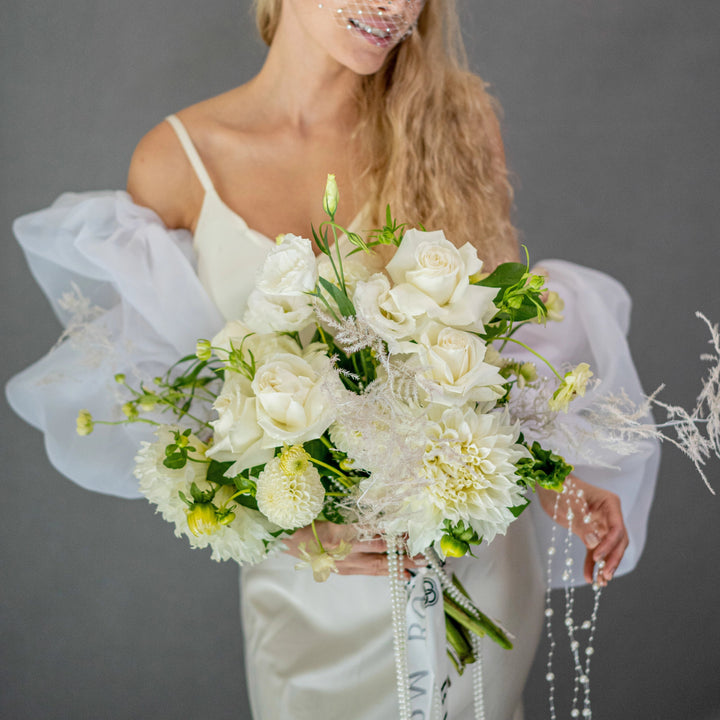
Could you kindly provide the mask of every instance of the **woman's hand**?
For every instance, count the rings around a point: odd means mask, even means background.
[[[584,482],[571,474],[564,485],[573,492],[564,492],[560,494],[555,520],[564,527],[568,527],[568,508],[573,512],[572,530],[585,544],[587,551],[584,567],[584,576],[587,583],[592,583],[595,564],[604,560],[604,565],[598,574],[598,583],[603,586],[611,579],[619,564],[629,543],[629,539],[622,514],[619,497],[614,493]],[[554,517],[558,493],[538,487],[538,496],[544,510],[550,517]],[[590,521],[585,523],[586,515],[590,515]]]
[[[341,541],[350,542],[353,550],[342,560],[336,561],[336,565],[339,575],[366,575],[379,576],[388,574],[386,550],[386,544],[384,540],[378,537],[371,540],[361,541],[357,539],[354,527],[350,525],[340,525],[324,521],[314,522],[317,534],[324,548],[331,550],[337,547]],[[307,548],[315,539],[312,528],[308,526],[297,530],[283,541],[287,548],[286,552],[295,557],[300,558],[299,545],[304,542]],[[414,559],[403,556],[405,568],[417,568],[427,564],[423,556],[418,556]]]

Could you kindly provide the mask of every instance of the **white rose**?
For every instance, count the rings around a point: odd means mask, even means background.
[[[326,386],[327,377],[332,371],[329,360],[326,356],[316,354],[310,361],[292,354],[280,353],[272,357],[257,370],[252,385],[257,401],[257,421],[266,433],[264,444],[267,448],[285,444],[298,444],[321,436],[334,419],[332,400]]]
[[[371,271],[363,261],[355,258],[359,256],[351,256],[343,258],[343,273],[348,294],[351,296],[358,282],[366,280],[370,277]],[[330,259],[327,255],[323,254],[317,260],[319,276],[324,278],[335,285],[339,284]],[[334,254],[333,259],[337,266],[337,261]],[[333,248],[331,252],[335,252]]]
[[[483,265],[470,242],[458,249],[446,239],[442,231],[422,232],[413,229],[406,233],[397,251],[386,267],[395,285],[390,291],[399,309],[404,312],[415,315],[425,314],[447,325],[479,330],[496,312],[493,300],[498,290],[469,284],[469,277],[479,272]]]
[[[285,234],[280,244],[276,245],[267,256],[262,267],[256,286],[259,290],[267,295],[294,296],[300,296],[314,289],[317,281],[317,269],[316,260],[310,240],[291,234]]]
[[[237,474],[247,468],[266,463],[273,455],[273,451],[263,446],[264,433],[258,422],[255,397],[250,381],[239,373],[227,371],[226,379],[221,392],[215,401],[214,407],[218,414],[218,419],[212,422],[214,434],[214,444],[205,454],[219,462],[235,462],[228,474]]]
[[[226,353],[215,351],[222,361],[227,360],[227,355],[233,348],[238,351],[241,347],[245,353],[251,352],[257,362],[270,355],[281,352],[300,354],[300,348],[294,339],[284,334],[274,333],[258,333],[239,320],[228,322],[225,326],[211,341],[212,346],[226,351]]]
[[[259,333],[278,332],[299,332],[312,323],[314,318],[312,306],[308,297],[303,295],[294,296],[268,295],[255,288],[250,295],[244,317],[245,324],[254,331]]]
[[[502,384],[507,382],[500,374],[497,367],[484,361],[487,347],[483,341],[471,333],[444,326],[433,322],[424,327],[417,339],[418,343],[402,343],[403,351],[417,354],[426,376],[432,384],[432,397],[433,401],[449,405],[459,405],[470,401],[477,402],[494,401],[503,394]]]
[[[414,316],[399,309],[395,300],[390,291],[390,283],[387,277],[378,272],[365,282],[358,282],[353,297],[353,303],[359,317],[363,320],[382,338],[392,346],[396,341],[408,338],[416,331],[416,322]]]

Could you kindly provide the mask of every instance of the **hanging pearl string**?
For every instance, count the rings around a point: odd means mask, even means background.
[[[567,511],[566,516],[568,528],[563,544],[564,566],[562,578],[566,584],[564,589],[565,603],[564,622],[568,636],[574,665],[573,690],[570,714],[571,718],[592,718],[590,698],[590,664],[594,651],[593,642],[595,636],[600,597],[602,589],[598,579],[598,574],[604,566],[604,561],[597,562],[595,579],[592,585],[593,593],[593,607],[590,618],[577,626],[574,619],[575,587],[571,585],[573,559],[571,555],[572,543],[572,523],[575,517],[573,509],[574,495],[576,508],[582,510],[583,522],[587,526],[592,520],[582,488],[575,489],[569,481],[563,489],[562,494],[567,498]],[[546,631],[549,645],[546,678],[548,685],[549,704],[551,720],[557,720],[555,701],[555,676],[553,670],[553,659],[556,646],[552,628],[552,619],[554,612],[551,606],[551,595],[552,565],[556,550],[556,525],[553,525],[550,544],[548,548],[547,583],[545,598]],[[588,632],[583,654],[581,643],[574,634],[580,630]],[[558,521],[561,495],[557,495],[552,519]],[[579,699],[581,687],[583,697],[582,702],[583,710],[579,710]]]
[[[473,604],[457,589],[445,571],[439,557],[433,548],[429,548],[423,553],[429,564],[438,576],[441,585],[453,601],[472,614],[475,610]],[[485,720],[483,672],[482,667],[481,644],[480,638],[472,634],[473,650],[477,661],[473,664],[473,700],[475,720]]]
[[[390,535],[386,537],[389,582],[391,599],[393,639],[395,661],[397,690],[399,709],[399,720],[410,720],[411,716],[406,640],[406,625],[405,610],[406,602],[404,589],[405,581],[400,579],[400,572],[403,567],[402,559],[403,550],[395,535]]]

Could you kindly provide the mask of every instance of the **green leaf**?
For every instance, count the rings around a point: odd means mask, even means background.
[[[164,466],[170,469],[181,469],[186,466],[187,460],[187,455],[182,452],[174,452],[167,456],[163,461]]]
[[[513,262],[508,262],[500,265],[486,278],[473,284],[482,286],[502,288],[511,286],[520,282],[527,270],[524,264]]]
[[[235,483],[234,478],[226,477],[225,474],[234,463],[232,462],[219,462],[212,459],[208,465],[207,476],[207,481],[220,485],[234,485]]]
[[[508,508],[515,518],[519,517],[522,513],[530,504],[529,498],[525,500],[527,501],[524,504],[511,507]]]
[[[352,303],[345,292],[324,278],[320,277],[319,282],[326,291],[335,301],[342,315],[346,317],[350,317],[355,316],[356,312]]]

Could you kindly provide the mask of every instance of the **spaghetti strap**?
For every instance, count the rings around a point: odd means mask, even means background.
[[[206,169],[186,129],[180,120],[176,115],[172,114],[165,118],[173,128],[185,152],[188,159],[205,191],[215,192],[214,186]]]

